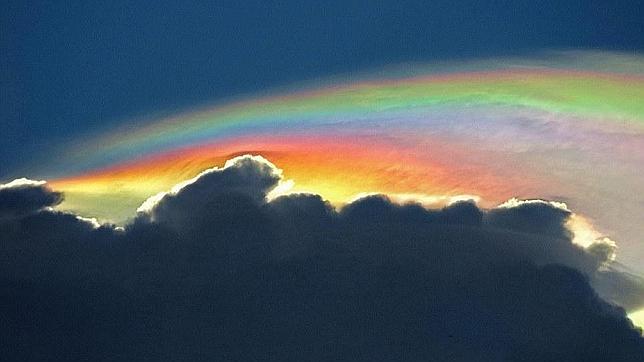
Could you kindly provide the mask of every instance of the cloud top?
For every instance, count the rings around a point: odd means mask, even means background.
[[[47,186],[45,181],[37,181],[21,178],[6,184],[0,184],[0,218],[16,217],[36,212],[44,208],[56,206],[63,201],[63,197],[62,193],[53,191]]]

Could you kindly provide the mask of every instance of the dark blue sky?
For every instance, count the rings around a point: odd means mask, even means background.
[[[4,178],[52,144],[79,137],[84,132],[105,127],[153,112],[168,112],[215,100],[317,77],[349,72],[393,63],[518,54],[535,50],[557,48],[607,49],[637,51],[644,49],[644,8],[642,1],[571,0],[567,1],[491,1],[469,0],[430,1],[220,1],[214,2],[178,1],[122,2],[114,1],[3,1],[1,12],[0,46],[1,94],[0,178]]]

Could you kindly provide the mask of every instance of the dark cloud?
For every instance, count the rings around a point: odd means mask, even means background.
[[[279,183],[281,174],[261,158],[243,157],[228,163],[226,168],[210,170],[169,193],[151,200],[125,229],[96,225],[75,216],[48,210],[18,214],[0,223],[1,354],[20,360],[383,360],[490,361],[511,360],[534,361],[640,361],[644,355],[644,341],[620,308],[601,299],[595,290],[609,291],[602,296],[637,306],[642,284],[607,264],[610,253],[598,246],[587,250],[573,244],[565,223],[571,212],[542,201],[483,211],[472,202],[460,202],[436,211],[416,205],[397,205],[384,196],[369,196],[337,210],[315,194],[286,195],[267,201],[265,195]]]
[[[250,156],[237,158],[234,162],[229,161],[222,169],[212,169],[204,172],[193,179],[179,185],[172,191],[155,197],[147,201],[149,209],[141,213],[139,217],[145,217],[158,223],[180,227],[189,223],[196,218],[205,218],[204,213],[221,212],[227,215],[230,210],[222,209],[221,205],[226,205],[226,200],[241,198],[255,204],[263,203],[267,193],[277,185],[281,177],[281,172],[266,160]]]
[[[565,225],[565,221],[571,215],[571,211],[557,207],[550,203],[536,200],[534,201],[523,202],[511,207],[501,207],[490,211],[487,215],[487,221],[491,224],[503,228],[519,232],[552,236],[559,239],[571,239],[572,235]]]
[[[57,205],[63,201],[63,197],[61,193],[52,191],[44,182],[25,179],[18,179],[10,183],[0,186],[0,219],[16,217],[33,213],[44,208]]]

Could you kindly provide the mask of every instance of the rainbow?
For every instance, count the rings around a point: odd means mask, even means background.
[[[175,116],[147,126],[131,129],[128,125],[92,145],[97,146],[94,155],[101,154],[90,166],[103,166],[112,162],[126,160],[134,155],[149,154],[165,150],[264,131],[270,132],[316,126],[350,125],[351,121],[361,120],[359,127],[387,117],[414,118],[422,117],[428,110],[495,106],[529,108],[546,112],[567,114],[589,118],[631,122],[644,128],[644,107],[642,103],[644,74],[616,74],[569,70],[539,69],[512,69],[492,71],[421,76],[417,77],[358,82],[286,95],[242,101],[208,110]]]
[[[527,59],[504,59],[428,66],[408,65],[360,76],[333,79],[266,96],[237,100],[157,120],[122,124],[110,132],[70,142],[56,152],[58,161],[52,161],[57,173],[40,175],[52,179],[52,186],[67,193],[62,208],[118,222],[132,216],[146,198],[196,174],[206,168],[223,164],[227,158],[246,153],[263,155],[284,170],[284,176],[294,182],[293,191],[317,192],[338,205],[366,192],[380,192],[407,197],[432,200],[445,200],[470,195],[489,207],[513,197],[562,199],[623,242],[621,246],[633,260],[644,258],[644,248],[634,248],[644,231],[636,216],[644,212],[644,74],[644,57],[636,55],[579,52],[555,54]]]

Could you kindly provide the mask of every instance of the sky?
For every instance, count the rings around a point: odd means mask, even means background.
[[[274,297],[312,302],[305,295],[324,295],[332,287],[348,293],[350,282],[360,286],[346,304],[359,309],[368,294],[380,290],[381,304],[364,306],[375,314],[394,301],[386,293],[408,293],[422,285],[440,297],[434,305],[415,295],[408,312],[447,327],[457,337],[476,342],[454,359],[481,355],[480,345],[492,345],[490,359],[511,358],[506,333],[530,340],[530,334],[509,316],[512,306],[485,309],[508,291],[522,301],[521,310],[534,309],[533,324],[546,315],[560,323],[539,325],[554,336],[585,318],[599,318],[570,345],[605,345],[614,358],[626,360],[642,346],[630,333],[624,312],[603,302],[623,307],[633,320],[643,326],[644,276],[644,177],[644,10],[641,1],[519,1],[341,1],[95,2],[10,1],[2,4],[0,40],[0,227],[6,260],[3,283],[12,303],[27,299],[26,310],[44,310],[35,294],[51,295],[51,285],[71,284],[48,309],[73,324],[84,317],[60,309],[56,303],[75,303],[90,310],[98,303],[96,322],[116,313],[102,302],[113,297],[128,305],[127,313],[174,321],[180,331],[176,346],[203,345],[205,339],[189,339],[195,321],[222,317],[204,312],[212,307],[196,292],[215,282],[234,300],[245,292],[204,273],[221,272],[191,260],[201,253],[231,267],[231,282],[247,286],[266,309],[259,311],[245,301],[233,314],[253,327],[260,320],[244,319],[245,312],[259,313],[286,339],[289,312],[266,301]],[[438,345],[424,346],[411,343],[418,330],[397,334],[370,335],[355,343],[365,349],[383,338],[407,340],[421,359],[425,347],[446,358],[453,350],[444,333],[432,330]],[[146,340],[146,330],[171,328],[146,319],[127,326],[143,345],[122,353],[132,357],[150,353],[145,344],[173,340],[169,329]],[[551,313],[529,303],[524,290],[546,288],[548,277],[557,279],[545,297],[565,301],[566,290],[578,291],[568,306]],[[60,326],[54,316],[41,331],[17,335],[15,345],[41,344],[31,357],[64,346],[49,338]],[[347,327],[355,316],[334,305],[331,331],[352,339],[374,325]],[[473,323],[491,324],[498,346],[461,325],[468,319],[450,318],[442,303],[452,304]],[[444,256],[445,263],[424,262],[401,271],[412,255],[394,245]],[[203,309],[183,316],[178,298],[168,303],[172,319],[162,311],[162,294],[186,298]],[[399,222],[383,224],[381,232],[392,240],[378,240],[372,251],[367,243],[374,218]],[[317,344],[321,338],[292,339],[334,359],[351,358],[336,348],[333,353]],[[556,357],[554,344],[530,346],[545,351],[541,358],[586,358],[573,348]],[[471,305],[450,289],[436,289],[436,283],[465,283]],[[263,271],[278,288],[278,297],[252,283]],[[13,311],[8,318],[16,325],[38,326],[38,321]],[[281,284],[289,270],[316,285]],[[242,230],[253,224],[271,237],[257,249],[258,235]],[[270,344],[267,335],[238,335],[240,341]],[[85,351],[104,353],[90,334],[82,344]],[[274,356],[304,358],[288,343]],[[165,351],[167,359],[195,358],[195,354]],[[365,269],[346,269],[352,251]],[[463,266],[468,261],[491,265],[489,272]],[[615,332],[620,338],[598,342],[592,336]],[[302,321],[326,310],[313,303]],[[111,244],[122,260],[110,259],[103,248]],[[185,244],[174,251],[187,259],[169,259],[175,241]],[[442,240],[453,240],[454,251],[433,245]],[[516,280],[500,278],[504,267],[515,271]],[[571,307],[579,311],[578,319],[564,320]],[[318,273],[330,269],[348,271],[331,277]],[[231,342],[230,357],[245,348]],[[459,271],[464,276],[452,280],[445,270]],[[119,292],[99,292],[107,285],[117,286]],[[48,241],[32,248],[25,245],[36,239]],[[69,259],[69,269],[50,255]],[[218,308],[234,308],[226,301],[216,301]],[[606,318],[620,326],[608,332]],[[224,333],[226,323],[207,332]],[[178,287],[183,272],[189,287]],[[501,291],[487,295],[482,285]],[[104,245],[83,246],[94,238]],[[481,259],[468,259],[473,247]],[[371,282],[360,273],[377,273]],[[146,253],[162,259],[145,262]],[[382,350],[394,359],[400,351]],[[396,284],[403,275],[413,282]],[[337,245],[343,237],[355,244]],[[133,269],[129,277],[115,271]],[[320,269],[306,269],[307,260]],[[214,346],[208,353],[225,351]]]
[[[194,1],[142,3],[91,1],[70,1],[63,5],[49,1],[10,1],[4,3],[1,22],[2,116],[5,136],[1,139],[3,177],[53,144],[69,141],[92,130],[104,130],[137,117],[168,113],[298,82],[406,62],[426,62],[519,54],[548,49],[591,49],[637,51],[644,47],[641,1],[619,1],[611,5],[601,1],[521,1],[475,1],[327,1],[323,3],[283,1],[221,1],[209,4]]]

